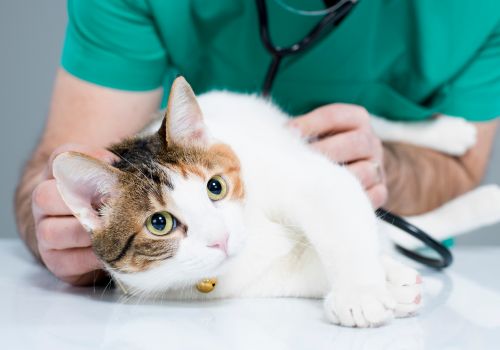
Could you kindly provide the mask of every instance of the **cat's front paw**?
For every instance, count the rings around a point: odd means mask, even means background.
[[[395,317],[400,318],[414,316],[422,305],[422,279],[419,273],[415,270],[402,264],[387,256],[382,259],[385,270],[387,281],[387,287],[396,301],[396,305],[394,309],[394,313]]]
[[[366,287],[362,288],[349,288],[330,292],[325,299],[324,304],[326,315],[329,321],[335,324],[350,327],[376,327],[382,325],[392,319],[394,315],[393,311],[396,305],[395,301],[388,289],[384,287]]]

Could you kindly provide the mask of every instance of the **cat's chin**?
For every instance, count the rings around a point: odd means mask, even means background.
[[[208,278],[217,278],[225,274],[231,267],[236,259],[236,256],[233,255],[225,256],[225,257],[210,267],[198,273],[185,280],[176,282],[166,288],[167,292],[186,289],[190,290],[192,286],[196,285],[201,280]]]
[[[233,265],[238,255],[222,255],[221,253],[221,257],[215,261],[212,261],[209,267],[208,266],[202,271],[198,271],[191,275],[188,279],[181,281],[176,282],[171,285],[168,289],[181,289],[192,286],[199,282],[200,280],[208,278],[215,278],[219,277],[227,272]]]
[[[213,276],[215,277],[220,276],[220,275],[225,273],[233,264],[237,257],[237,255],[228,255],[216,265],[213,270]]]

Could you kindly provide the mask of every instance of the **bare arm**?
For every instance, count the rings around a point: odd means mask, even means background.
[[[47,123],[39,143],[26,165],[15,196],[16,219],[20,235],[35,256],[41,259],[57,276],[76,284],[83,274],[96,266],[95,258],[91,251],[88,236],[76,223],[57,192],[48,163],[51,154],[61,145],[71,143],[80,145],[89,152],[105,157],[109,156],[103,148],[108,145],[134,133],[141,129],[150,119],[159,106],[162,93],[162,88],[147,92],[128,92],[105,88],[79,80],[60,68],[57,74]],[[69,255],[65,260],[75,262],[76,269],[61,272],[60,257]],[[60,235],[66,240],[66,245],[54,246]],[[81,261],[87,262],[85,268],[78,272],[78,266],[82,267]],[[62,244],[60,238],[57,244]]]
[[[476,145],[461,157],[454,157],[428,149],[401,143],[384,143],[384,163],[387,176],[388,199],[384,207],[401,215],[414,215],[429,211],[439,206],[463,193],[468,191],[479,185],[487,168],[488,162],[496,131],[498,120],[495,121],[475,124],[478,131]]]
[[[368,112],[360,106],[337,103],[320,107],[291,121],[290,126],[299,129],[303,135],[316,137],[311,145],[331,159],[346,165],[351,172],[359,178],[372,202],[374,209],[382,206],[401,215],[413,215],[432,210],[459,195],[470,190],[479,184],[487,167],[498,121],[475,124],[478,131],[476,145],[461,157],[455,157],[424,148],[402,143],[382,143],[372,130]],[[380,172],[377,164],[383,164],[384,171]]]

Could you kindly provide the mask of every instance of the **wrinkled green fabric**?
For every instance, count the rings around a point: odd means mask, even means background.
[[[291,114],[304,113],[318,106],[335,102],[354,103],[364,106],[372,113],[399,120],[422,120],[438,113],[464,117],[471,120],[487,120],[500,115],[500,0],[484,0],[479,3],[462,0],[361,0],[347,18],[323,40],[305,53],[293,58],[285,58],[273,87],[272,98]],[[153,89],[163,84],[167,96],[171,81],[178,74],[184,75],[198,94],[216,87],[244,92],[259,92],[271,58],[260,40],[255,2],[250,0],[185,0],[179,1],[157,0],[68,0],[69,21],[61,65],[70,73],[84,80],[112,88],[137,91]],[[268,0],[270,28],[274,43],[281,46],[292,44],[303,37],[320,18],[299,16],[285,10],[272,0]]]

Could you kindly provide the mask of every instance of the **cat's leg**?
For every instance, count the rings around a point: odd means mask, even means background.
[[[419,273],[415,270],[399,262],[388,256],[383,256],[382,261],[386,274],[387,284],[388,288],[396,302],[394,310],[394,315],[399,318],[413,316],[422,305],[421,287],[422,283],[422,279]]]
[[[474,125],[462,118],[440,115],[433,119],[419,122],[404,122],[392,121],[372,115],[371,124],[378,137],[385,141],[402,142],[433,149],[442,152],[457,156],[462,155],[470,148],[475,145],[477,131]]]
[[[385,272],[380,258],[376,219],[373,209],[359,182],[344,168],[333,164],[319,155],[309,155],[303,159],[296,154],[297,163],[302,167],[296,170],[297,174],[289,175],[287,180],[288,194],[284,195],[281,204],[292,225],[300,227],[317,253],[324,267],[326,276],[331,286],[331,290],[324,302],[327,317],[331,322],[346,326],[370,327],[382,324],[393,317],[393,311],[396,303],[387,286]],[[288,198],[291,194],[296,198]]]

